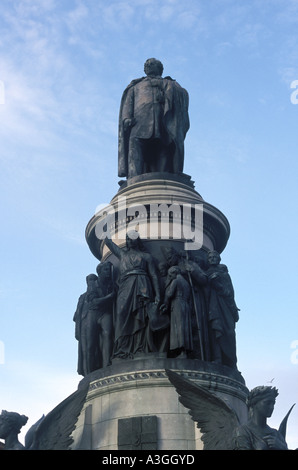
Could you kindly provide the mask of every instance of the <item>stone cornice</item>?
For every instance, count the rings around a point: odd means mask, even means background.
[[[94,372],[82,380],[81,384],[89,383],[89,387],[88,398],[125,389],[145,387],[172,387],[165,370],[169,369],[179,373],[184,377],[206,388],[212,392],[224,393],[236,397],[245,402],[248,391],[240,372],[226,367],[198,360],[158,358],[158,356],[131,360],[118,360],[111,366]]]

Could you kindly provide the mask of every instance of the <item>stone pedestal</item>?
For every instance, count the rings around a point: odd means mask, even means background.
[[[203,386],[223,399],[235,410],[241,423],[245,421],[247,409],[245,403],[247,392],[243,379],[240,373],[227,367],[196,360],[182,359],[169,359],[157,354],[136,357],[132,360],[116,359],[109,367],[94,372],[82,380],[79,386],[89,383],[89,390],[86,401],[73,434],[74,441],[72,449],[118,450],[201,450],[203,446],[200,437],[200,433],[185,407],[180,404],[177,393],[167,376],[165,370],[170,369]]]
[[[166,375],[166,369],[175,371],[205,387],[225,400],[236,412],[241,423],[246,420],[246,400],[247,392],[243,378],[237,370],[210,362],[200,351],[193,351],[192,359],[170,356],[169,352],[151,353],[135,356],[131,359],[114,359],[110,366],[97,370],[83,378],[79,386],[89,383],[87,398],[73,434],[73,449],[124,450],[195,450],[203,447],[199,431],[187,410],[179,401],[178,394]],[[145,250],[151,254],[157,266],[168,261],[165,256],[167,249],[189,256],[195,253],[201,256],[203,264],[208,251],[215,250],[220,253],[224,250],[231,232],[227,219],[217,208],[206,202],[194,188],[194,183],[186,174],[151,173],[139,176],[120,183],[120,189],[108,206],[98,211],[88,224],[86,230],[86,239],[92,254],[102,262],[110,261],[113,266],[113,277],[115,284],[119,277],[119,261],[105,243],[106,235],[110,238],[121,248],[125,247],[127,233],[131,230],[138,230]],[[194,342],[198,341],[198,326],[195,319],[193,327]],[[193,318],[197,315],[192,311]],[[202,338],[199,343],[204,344]]]
[[[97,259],[104,261],[108,258],[113,263],[113,258],[102,237],[106,233],[121,247],[125,246],[125,236],[128,231],[137,229],[144,244],[150,253],[159,259],[162,255],[160,249],[163,247],[172,246],[178,251],[186,249],[192,250],[199,249],[206,251],[215,250],[221,253],[227,244],[230,232],[229,222],[219,210],[204,200],[194,188],[193,183],[186,175],[174,175],[167,173],[152,173],[136,177],[123,183],[118,192],[111,201],[109,206],[98,211],[88,224],[86,228],[86,239],[91,251]]]

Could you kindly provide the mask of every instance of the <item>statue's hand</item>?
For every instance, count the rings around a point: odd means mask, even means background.
[[[126,131],[128,130],[136,124],[136,119],[134,118],[130,119],[128,118],[124,120],[124,130]]]
[[[279,450],[285,450],[287,449],[287,445],[276,435],[266,435],[268,436],[264,436],[264,438],[268,445],[270,449]]]
[[[219,276],[219,274],[215,272],[216,273],[212,273],[209,277],[210,280],[217,279]]]
[[[191,272],[193,269],[191,265],[187,262],[184,264],[184,267],[187,272]]]

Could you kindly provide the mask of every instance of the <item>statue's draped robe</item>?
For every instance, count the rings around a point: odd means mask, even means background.
[[[193,347],[191,316],[191,291],[188,282],[184,279],[182,275],[178,274],[176,278],[171,281],[166,290],[165,301],[170,303],[170,316],[171,320],[170,335],[170,349],[174,350],[182,348],[188,351],[192,351]]]
[[[158,282],[152,257],[149,253],[139,251],[131,249],[121,249],[109,240],[107,244],[119,259],[120,263],[119,267],[120,273],[118,282],[119,286],[117,297],[114,322],[115,328],[115,340],[113,357],[124,357],[137,352],[150,352],[156,350],[153,340],[152,333],[149,327],[146,306],[150,301],[154,301],[154,291],[152,285],[152,278],[155,278],[155,286]]]
[[[259,428],[251,423],[248,423],[243,425],[236,430],[236,450],[280,450],[270,448],[264,437],[264,431]],[[277,438],[278,441],[280,441],[280,448],[288,448],[285,440],[281,433],[275,429],[271,428],[268,425],[265,433],[267,438],[269,436]]]
[[[96,369],[99,363],[99,351],[96,343],[98,327],[97,322],[98,313],[97,312],[97,307],[93,306],[88,297],[88,293],[89,295],[91,290],[89,287],[86,292],[79,297],[76,311],[72,320],[75,322],[75,337],[78,341],[78,363],[77,370],[78,374],[84,376]],[[94,344],[92,353],[88,352],[88,346],[92,343]]]
[[[208,299],[208,318],[210,326],[215,335],[217,341],[225,358],[224,363],[232,367],[236,367],[237,360],[236,353],[236,348],[235,325],[239,318],[238,311],[234,298],[234,291],[227,267],[224,265],[218,265],[215,267],[210,267],[207,271],[207,275],[209,276],[214,272],[218,273],[219,277],[210,281],[207,295]]]

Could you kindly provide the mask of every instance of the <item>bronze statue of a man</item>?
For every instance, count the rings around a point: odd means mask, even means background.
[[[181,356],[181,355],[186,357],[186,353],[190,353],[193,348],[193,344],[191,318],[191,290],[189,285],[182,275],[179,266],[171,266],[168,271],[168,284],[165,293],[164,303],[161,307],[162,312],[169,309],[171,322],[170,327],[170,349],[171,353],[174,357]]]
[[[239,310],[235,302],[233,285],[226,265],[220,263],[221,259],[220,254],[214,250],[208,253],[208,258],[209,268],[205,271],[208,278],[207,300],[208,316],[209,324],[211,332],[211,353],[213,361],[222,363],[228,366],[237,369],[235,325],[239,318]]]
[[[113,282],[113,265],[108,261],[99,264],[96,269],[98,277],[97,295],[93,302],[98,308],[98,317],[97,321],[99,329],[98,333],[99,349],[99,367],[105,367],[111,364],[111,360],[113,348],[113,305],[115,296],[115,292]]]
[[[121,101],[119,119],[119,143],[118,166],[118,176],[130,178],[144,173],[159,172],[182,173],[184,161],[184,140],[189,127],[188,105],[189,101],[188,94],[177,82],[170,77],[162,78],[163,66],[159,60],[152,58],[146,61],[144,68],[146,76],[132,81],[125,90]]]
[[[94,274],[89,274],[86,278],[87,288],[86,292],[79,297],[77,307],[73,319],[75,323],[75,337],[78,341],[78,367],[77,371],[79,375],[85,376],[98,368],[98,330],[99,328],[97,323],[98,315],[98,308],[93,302],[97,294],[97,276]]]

